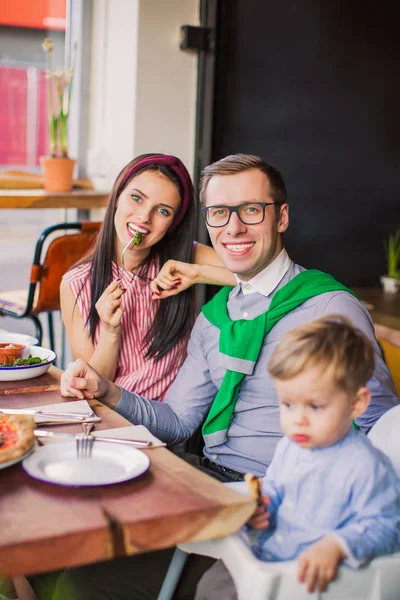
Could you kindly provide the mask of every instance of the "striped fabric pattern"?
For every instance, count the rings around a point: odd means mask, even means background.
[[[129,272],[124,272],[122,284],[126,291],[122,298],[122,304],[125,310],[122,320],[122,331],[119,356],[114,381],[117,385],[129,391],[133,391],[149,399],[156,400],[162,400],[185,358],[188,336],[177,344],[173,350],[158,361],[143,358],[146,351],[142,349],[142,341],[155,318],[158,302],[151,300],[152,293],[149,284],[158,272],[158,261],[154,260],[150,265],[145,280]],[[91,263],[86,263],[78,266],[68,272],[64,276],[69,285],[74,297],[77,301],[77,306],[85,324],[88,317],[90,306],[90,275]],[[113,262],[113,279],[118,278],[119,272],[117,265]],[[95,331],[95,344],[99,343],[100,323]]]

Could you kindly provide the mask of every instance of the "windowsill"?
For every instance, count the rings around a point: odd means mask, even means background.
[[[0,209],[28,209],[61,208],[92,209],[103,208],[107,206],[110,192],[104,190],[76,189],[66,192],[50,192],[43,189],[3,189],[0,189]]]
[[[44,189],[44,178],[42,173],[35,173],[27,171],[11,170],[9,171],[0,171],[0,189]],[[80,189],[93,190],[93,184],[90,179],[84,178],[74,179],[74,188]]]

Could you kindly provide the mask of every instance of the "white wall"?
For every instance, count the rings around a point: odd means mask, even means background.
[[[88,173],[97,187],[110,188],[116,176],[123,166],[136,155],[145,152],[166,152],[178,155],[192,173],[194,152],[197,64],[197,54],[184,52],[179,49],[180,26],[184,24],[198,25],[199,19],[199,0],[93,0],[93,16],[88,135],[89,147]]]
[[[135,145],[136,154],[155,151],[174,154],[181,158],[191,172],[194,159],[194,145],[197,69],[197,54],[179,50],[180,34],[180,26],[184,24],[198,24],[198,0],[141,0],[140,5],[140,13],[136,115],[137,119]]]

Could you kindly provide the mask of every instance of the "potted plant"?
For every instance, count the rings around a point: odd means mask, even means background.
[[[381,276],[380,280],[383,286],[385,292],[392,293],[396,293],[400,287],[400,230],[397,230],[396,233],[389,235],[387,240],[384,241],[384,245],[387,261],[388,270],[387,275]]]
[[[49,119],[49,136],[50,156],[40,158],[41,165],[44,173],[44,188],[49,191],[67,191],[72,189],[73,177],[73,172],[76,161],[68,156],[68,123],[71,99],[73,79],[73,68],[53,70],[52,55],[54,44],[51,38],[45,38],[42,44],[43,51],[47,54],[48,68],[46,74],[48,85]]]

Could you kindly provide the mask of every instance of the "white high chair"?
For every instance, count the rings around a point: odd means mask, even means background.
[[[297,561],[289,561],[277,563],[270,563],[258,560],[251,551],[247,534],[240,531],[227,537],[208,541],[180,544],[176,550],[157,600],[172,600],[174,592],[188,555],[192,553],[222,559],[234,580],[239,600],[400,600],[400,553],[374,559],[365,567],[355,571],[344,567],[340,568],[336,579],[329,586],[327,592],[316,591],[312,594],[307,592],[304,584],[297,583]],[[399,477],[400,476],[400,404],[385,413],[368,433],[372,443],[386,454],[390,458]],[[247,484],[242,482],[224,484],[241,493],[247,494]]]

